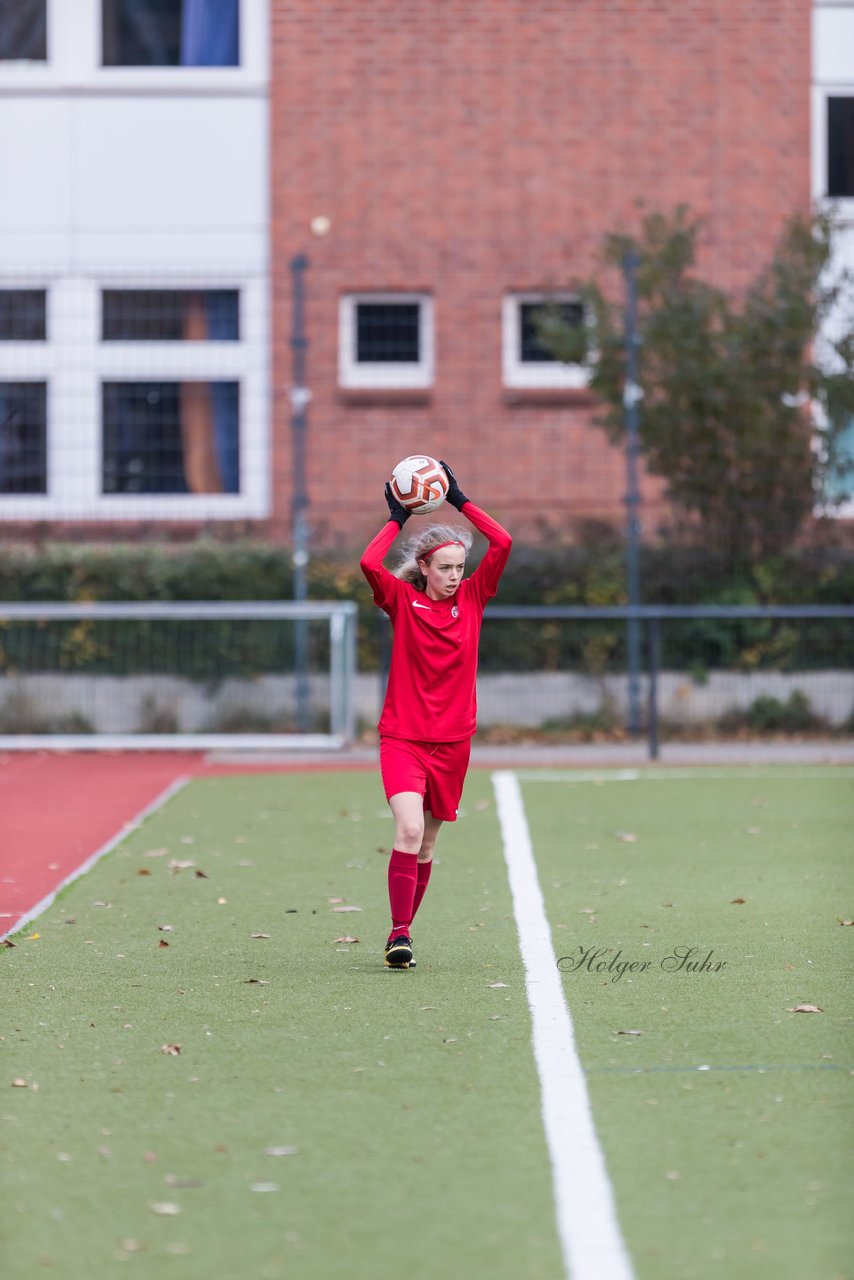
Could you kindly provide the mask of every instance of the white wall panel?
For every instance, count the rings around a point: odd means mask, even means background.
[[[854,82],[854,4],[848,5],[816,6],[813,15],[813,79],[819,83],[835,83]]]
[[[87,99],[80,103],[80,127],[76,137],[76,221],[81,228],[117,231],[180,228],[201,232],[239,228],[263,233],[266,224],[267,148],[266,102],[250,99],[116,97],[109,99]]]
[[[0,253],[6,258],[9,246],[5,243],[8,234],[30,232],[66,232],[69,228],[72,208],[73,120],[76,103],[67,99],[10,96],[0,99]]]

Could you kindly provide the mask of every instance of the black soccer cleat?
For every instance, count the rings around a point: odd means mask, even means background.
[[[386,944],[384,962],[386,967],[394,969],[407,969],[415,966],[411,939],[407,935],[401,934],[390,939]]]

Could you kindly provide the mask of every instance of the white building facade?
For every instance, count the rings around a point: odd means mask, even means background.
[[[813,82],[811,112],[811,180],[813,201],[818,206],[829,202],[835,210],[838,225],[833,272],[846,268],[854,276],[854,2],[850,0],[815,0],[813,8],[812,46]],[[847,469],[828,481],[829,513],[854,518],[854,480]],[[843,459],[854,467],[854,423],[852,419],[843,436]],[[849,324],[854,316],[854,299],[850,295],[839,314],[846,310]]]
[[[268,0],[17,0],[0,36],[0,414],[0,521],[200,521],[263,518],[269,512],[268,137]]]

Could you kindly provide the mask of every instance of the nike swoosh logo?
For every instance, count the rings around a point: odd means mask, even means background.
[[[426,606],[414,600],[411,602],[414,608],[426,609],[428,611],[432,611],[431,606]]]

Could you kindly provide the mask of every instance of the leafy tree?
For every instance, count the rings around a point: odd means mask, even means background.
[[[693,272],[700,224],[683,205],[670,215],[654,213],[644,218],[641,236],[609,234],[604,245],[604,269],[619,269],[630,250],[639,256],[637,273],[641,447],[648,470],[666,479],[669,498],[731,567],[741,566],[789,547],[824,491],[824,477],[850,465],[839,442],[854,409],[854,323],[846,273],[830,276],[833,225],[829,215],[789,219],[770,262],[738,300]],[[587,331],[567,325],[555,309],[540,315],[539,338],[560,359],[578,361],[592,340],[591,385],[603,405],[597,421],[615,442],[623,440],[624,326],[621,282],[604,277],[583,287],[591,323]],[[818,332],[836,334],[816,345]]]

